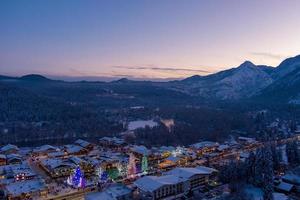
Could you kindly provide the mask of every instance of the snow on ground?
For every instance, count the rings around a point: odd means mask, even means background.
[[[263,200],[263,193],[261,189],[253,186],[251,185],[247,185],[245,189],[245,191],[249,196],[253,197],[253,200]]]
[[[281,193],[273,193],[274,200],[287,200],[288,198],[285,194]]]
[[[247,185],[245,189],[245,192],[250,196],[254,199],[252,200],[263,200],[263,191],[259,188],[255,187],[251,185]],[[274,192],[276,193],[273,193],[274,200],[287,200],[288,198],[285,194],[281,193],[280,193]]]
[[[145,128],[146,126],[150,126],[148,127],[152,128],[158,125],[157,122],[156,122],[152,120],[136,120],[138,121],[133,121],[129,122],[128,126],[128,130],[132,130],[131,131],[135,130],[139,128]]]

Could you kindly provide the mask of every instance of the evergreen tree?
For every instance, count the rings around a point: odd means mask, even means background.
[[[273,200],[273,194],[272,196],[273,190],[273,175],[274,177],[273,167],[272,154],[270,146],[268,144],[263,150],[263,159],[261,164],[262,168],[262,186],[264,194],[264,200]]]
[[[272,158],[273,162],[273,166],[274,170],[279,170],[280,168],[280,164],[282,161],[282,154],[280,149],[279,151],[276,147],[276,144],[272,144],[271,147]]]
[[[295,141],[291,141],[293,142],[289,142],[286,146],[286,152],[289,164],[292,166],[295,166],[300,164],[300,154],[298,148],[297,142]]]
[[[142,173],[145,173],[145,175],[148,171],[148,160],[146,156],[144,155],[142,159]]]
[[[256,154],[255,156],[254,152],[251,152],[247,160],[246,161],[246,166],[245,168],[246,172],[246,176],[247,180],[249,183],[253,183],[254,181],[255,168],[256,158]]]

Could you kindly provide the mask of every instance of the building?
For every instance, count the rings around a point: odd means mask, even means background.
[[[164,174],[171,175],[172,175],[184,180],[186,180],[185,183],[185,187],[184,187],[186,191],[194,191],[204,187],[207,185],[211,175],[214,171],[214,169],[210,168],[176,168],[174,169],[169,171]],[[210,169],[212,170],[207,170]]]
[[[184,165],[187,161],[187,158],[185,157],[181,157],[169,156],[169,157],[165,159],[161,162],[158,165],[160,169],[168,169],[172,168],[176,166]]]
[[[5,190],[7,197],[8,200],[12,200],[29,199],[42,199],[46,197],[48,193],[48,190],[44,181],[39,179],[34,179],[36,180],[30,180],[19,182],[14,182],[9,184],[5,186]]]
[[[81,139],[79,139],[74,142],[75,144],[80,146],[90,151],[93,150],[94,146],[93,144]]]
[[[18,153],[19,149],[17,146],[10,144],[8,144],[4,146],[0,149],[0,152],[3,154],[14,154]]]
[[[7,164],[6,155],[2,154],[0,154],[0,166],[5,165]]]
[[[127,145],[124,139],[119,138],[115,137],[103,137],[99,139],[99,145],[104,148],[108,148],[114,150],[121,150]]]
[[[66,160],[63,160],[59,158],[48,158],[50,159],[45,159],[40,162],[40,164],[41,168],[45,170],[52,178],[65,177],[70,175],[72,171],[76,168],[76,165]]]
[[[20,155],[16,154],[10,154],[6,156],[7,162],[7,164],[21,164],[22,162],[22,157]]]
[[[86,155],[88,152],[89,151],[81,146],[77,145],[65,145],[64,149],[65,153],[67,153],[69,155]]]
[[[13,181],[22,181],[32,179],[36,177],[37,175],[30,167],[27,162],[24,162],[20,164],[16,164],[1,166],[0,169],[0,175],[2,179],[9,179]]]
[[[216,142],[208,141],[205,141],[201,142],[190,145],[190,147],[198,153],[198,155],[201,155],[206,153],[210,153],[216,150],[216,148],[220,145]]]
[[[59,151],[59,149],[50,145],[44,145],[42,146],[41,146],[37,148],[34,149],[32,153],[32,155],[38,156],[47,155],[51,153],[54,153]]]
[[[184,185],[185,180],[172,175],[167,175],[163,176],[145,176],[141,178],[134,182],[134,184],[137,188],[137,192],[140,199],[147,200],[171,199],[176,199],[184,196],[185,192]]]
[[[104,200],[132,200],[133,198],[133,194],[131,189],[130,189],[126,186],[122,184],[117,184],[111,186],[102,192],[100,192],[90,193],[85,196],[85,200],[97,200],[95,199]]]

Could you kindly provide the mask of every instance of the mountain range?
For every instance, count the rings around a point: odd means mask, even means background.
[[[16,77],[0,76],[0,84],[10,85],[40,92],[52,96],[44,90],[56,88],[58,90],[70,88],[72,91],[78,89],[78,90],[85,89],[87,85],[97,88],[97,94],[107,92],[114,93],[120,95],[137,95],[137,90],[146,95],[146,93],[163,96],[160,92],[164,93],[164,95],[173,94],[170,96],[180,96],[198,98],[209,100],[217,100],[236,101],[246,99],[256,101],[262,101],[269,102],[274,101],[282,103],[300,103],[300,55],[286,59],[276,67],[272,67],[263,65],[256,65],[249,61],[245,61],[240,66],[205,76],[201,76],[197,75],[181,80],[165,82],[139,81],[134,81],[127,79],[122,79],[110,82],[90,82],[86,81],[76,82],[68,82],[52,80],[40,75],[28,75],[20,77]],[[146,91],[142,89],[144,88],[148,89]],[[63,92],[71,92],[66,90]]]

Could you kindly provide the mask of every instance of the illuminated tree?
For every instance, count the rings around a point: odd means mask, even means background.
[[[119,172],[117,168],[112,168],[108,170],[108,174],[110,179],[114,180],[118,178],[119,174]]]
[[[142,159],[142,173],[147,174],[148,170],[148,160],[146,156],[144,155]]]
[[[85,186],[85,181],[83,173],[81,171],[79,165],[75,170],[70,176],[69,178],[68,176],[67,182],[68,184],[74,186],[72,187],[80,188],[84,188]]]
[[[136,165],[135,156],[132,154],[130,154],[129,161],[127,169],[127,176],[130,177],[130,178],[135,176],[136,174]]]

